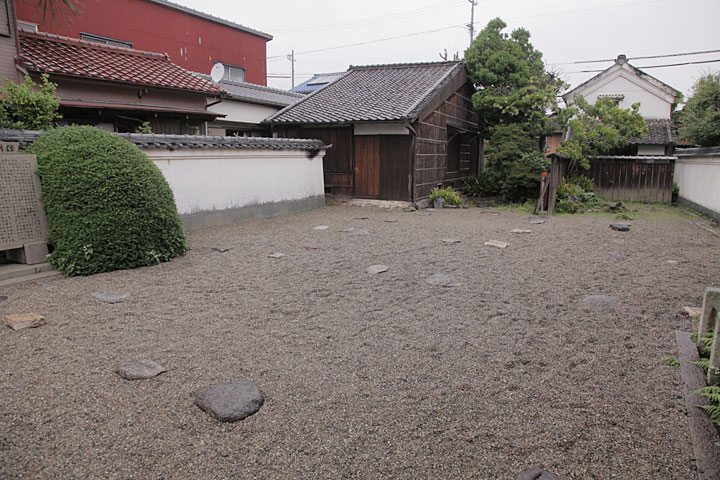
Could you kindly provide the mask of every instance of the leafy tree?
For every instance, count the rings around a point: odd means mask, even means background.
[[[646,122],[639,113],[639,103],[635,103],[627,110],[619,108],[610,98],[602,98],[597,100],[595,104],[590,104],[581,96],[576,96],[574,104],[565,109],[563,115],[569,118],[568,124],[572,131],[572,136],[558,147],[557,152],[569,158],[571,162],[571,168],[575,169],[579,166],[584,169],[589,169],[589,158],[603,154],[608,154],[617,149],[625,147],[630,139],[644,137],[648,130]]]
[[[682,139],[701,146],[720,146],[720,73],[708,74],[699,79],[693,88],[692,96],[687,101],[681,113],[680,120],[679,134]]]
[[[478,90],[472,97],[474,107],[479,115],[481,132],[487,137],[496,125],[522,123],[531,135],[538,134],[545,124],[546,111],[556,104],[556,96],[565,85],[555,74],[546,72],[541,53],[530,43],[530,34],[525,28],[518,28],[510,34],[501,32],[508,26],[499,18],[490,21],[465,52],[465,59],[471,80]]]
[[[1,97],[0,102],[0,128],[23,129],[44,130],[52,128],[54,120],[62,117],[57,112],[59,105],[59,99],[55,96],[56,84],[49,82],[48,74],[41,74],[41,85],[37,84],[27,75],[23,83],[17,84],[5,78],[6,85],[0,88]]]

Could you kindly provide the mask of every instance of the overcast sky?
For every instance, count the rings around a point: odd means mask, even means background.
[[[441,61],[439,53],[446,49],[450,56],[456,52],[462,57],[470,38],[466,25],[470,22],[471,6],[468,0],[314,0],[306,1],[284,0],[246,1],[228,0],[174,0],[178,3],[273,35],[274,39],[267,44],[269,86],[284,89],[291,88],[291,62],[285,57],[294,49],[296,54],[295,85],[316,73],[344,71],[351,65]],[[720,0],[477,0],[475,11],[475,30],[479,32],[492,18],[501,17],[508,25],[508,31],[522,26],[530,31],[532,44],[543,53],[547,64],[560,71],[567,82],[575,86],[596,74],[581,71],[608,68],[611,62],[573,64],[569,62],[611,59],[624,52],[634,66],[640,67],[712,60],[720,60],[720,53],[633,60],[631,58],[713,50],[720,50]],[[644,69],[650,74],[688,95],[698,76],[711,71],[720,71],[720,62]]]

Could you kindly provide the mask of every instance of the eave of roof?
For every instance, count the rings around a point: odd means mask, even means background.
[[[146,0],[146,1],[168,8],[175,10],[197,17],[233,28],[237,30],[252,34],[265,39],[269,41],[273,39],[273,36],[258,30],[250,28],[240,24],[212,15],[172,2],[165,0]]]
[[[212,118],[223,117],[227,115],[212,112],[200,109],[194,109],[176,108],[169,106],[134,104],[123,103],[86,101],[81,99],[60,99],[60,106],[65,107],[77,108],[98,109],[123,110],[128,111],[143,111],[154,112],[173,113],[187,115],[200,116]]]

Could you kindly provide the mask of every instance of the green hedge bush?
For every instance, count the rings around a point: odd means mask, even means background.
[[[37,155],[38,168],[42,189],[42,199],[48,218],[48,241],[53,250],[50,256],[51,263],[67,276],[83,275],[156,264],[183,254],[187,249],[181,223],[170,188],[159,169],[135,146],[120,137],[93,127],[71,126],[48,131],[39,137],[28,151]]]

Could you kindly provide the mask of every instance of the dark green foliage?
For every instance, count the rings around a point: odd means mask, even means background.
[[[720,427],[720,386],[708,386],[697,390],[693,393],[710,399],[711,405],[698,406],[707,412],[713,422]]]
[[[705,374],[707,374],[710,365],[709,360],[709,358],[702,358],[698,361],[690,362],[691,364],[696,366],[702,369]]]
[[[592,180],[583,175],[571,175],[562,178],[560,185],[558,187],[556,195],[558,201],[556,205],[556,211],[564,213],[584,213],[588,210],[600,207],[602,203],[601,199],[593,192],[594,188],[594,184]]]
[[[535,199],[539,197],[540,191],[540,181],[541,173],[549,168],[550,164],[550,160],[537,151],[531,151],[524,154],[519,158],[512,161],[505,182],[505,186],[508,199],[515,201],[521,201],[532,198]]]
[[[522,123],[533,135],[538,133],[546,121],[546,110],[556,104],[556,96],[565,85],[556,75],[546,72],[541,53],[530,42],[530,34],[525,28],[519,28],[508,34],[502,31],[508,26],[499,18],[495,18],[481,31],[465,53],[465,59],[471,81],[479,88],[472,98],[474,107],[480,118],[480,127],[483,135],[487,136],[495,125]]]
[[[680,125],[679,132],[682,140],[705,147],[712,146],[720,146],[720,73],[703,75],[694,86],[692,95],[685,104],[680,116]]]
[[[464,181],[463,192],[465,195],[477,197],[486,197],[499,195],[501,192],[502,184],[499,178],[487,170],[484,170],[469,177]]]
[[[17,84],[4,77],[5,84],[0,90],[2,97],[0,104],[0,128],[43,130],[52,128],[54,120],[62,117],[57,112],[59,105],[59,99],[55,96],[56,84],[49,82],[48,74],[42,74],[40,86],[34,82],[30,77],[26,76],[23,83]]]
[[[29,150],[38,157],[38,173],[41,179],[43,204],[47,213],[49,230],[48,241],[54,249],[50,257],[50,262],[66,275],[87,275],[114,270],[157,264],[183,254],[187,249],[180,219],[175,206],[172,192],[158,168],[135,146],[121,138],[93,127],[73,126],[49,131],[39,137]]]
[[[462,199],[454,189],[452,186],[448,186],[443,188],[439,187],[433,188],[431,192],[429,197],[431,201],[433,201],[441,197],[446,205],[462,205]]]
[[[645,121],[639,113],[639,103],[635,103],[629,110],[621,109],[609,98],[601,98],[591,105],[581,96],[576,96],[574,105],[567,108],[562,116],[571,117],[568,123],[572,130],[572,137],[561,144],[556,152],[569,158],[571,169],[583,168],[587,170],[590,166],[589,159],[594,156],[611,153],[613,150],[625,147],[630,139],[644,137],[647,133],[648,129]]]

